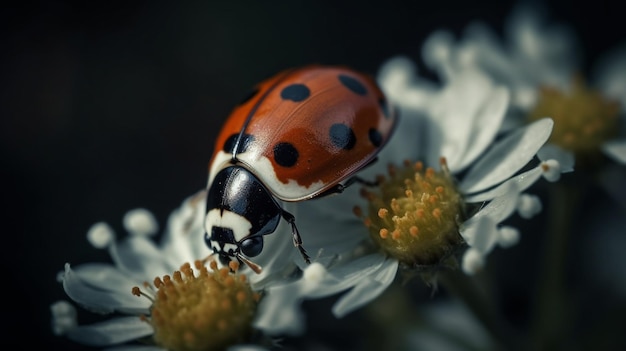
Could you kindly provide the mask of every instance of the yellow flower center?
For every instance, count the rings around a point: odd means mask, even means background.
[[[422,162],[411,164],[407,161],[400,170],[390,165],[388,173],[389,177],[379,176],[379,188],[377,192],[364,190],[362,194],[368,201],[368,215],[363,219],[374,242],[388,255],[411,267],[418,267],[439,265],[452,255],[463,242],[459,232],[459,224],[464,218],[464,204],[446,165],[445,159],[441,159],[441,170],[437,172],[432,168],[424,169]],[[362,218],[362,210],[357,207],[354,212]]]
[[[599,155],[601,145],[615,136],[619,128],[619,105],[617,101],[610,100],[598,92],[587,87],[581,77],[575,77],[570,92],[564,92],[548,87],[541,87],[537,104],[529,116],[530,122],[547,116],[552,118],[555,122],[550,141],[555,144],[567,150],[573,151],[579,161],[586,161]]]
[[[237,273],[238,266],[237,262],[232,262],[231,267],[218,269],[216,262],[211,262],[211,271],[201,261],[195,261],[195,267],[199,273],[195,274],[188,262],[171,276],[156,277],[153,284],[144,283],[144,287],[154,293],[153,297],[143,292],[137,287],[133,288],[133,294],[146,296],[153,301],[150,316],[142,316],[154,329],[153,339],[157,345],[172,351],[194,351],[221,350],[238,343],[247,341],[252,333],[251,325],[260,296],[252,290],[245,276]]]

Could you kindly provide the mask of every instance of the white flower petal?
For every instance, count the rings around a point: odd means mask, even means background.
[[[430,34],[430,36],[426,38],[422,47],[422,57],[425,64],[430,68],[438,72],[439,76],[444,79],[448,79],[453,75],[454,69],[452,65],[452,56],[454,37],[450,31],[438,30]]]
[[[161,249],[170,266],[177,267],[186,262],[192,262],[198,259],[203,259],[213,252],[204,244],[204,237],[205,233],[204,224],[204,220],[206,203],[205,199],[206,195],[206,190],[202,190],[187,198],[182,202],[181,206],[171,213],[168,219],[166,229],[163,235]]]
[[[115,244],[109,245],[109,252],[112,259],[119,269],[136,278],[150,281],[156,277],[173,273],[173,269],[177,269],[180,267],[169,267],[167,266],[160,250],[148,237],[142,236],[130,236]]]
[[[154,216],[151,212],[146,209],[142,208],[138,208],[129,211],[124,215],[123,220],[123,224],[125,229],[130,233],[134,235],[152,235],[158,232],[159,227],[157,222]]]
[[[518,107],[525,111],[529,110],[535,106],[539,98],[539,94],[537,89],[535,87],[528,84],[521,83],[517,83],[513,91],[512,95],[513,95],[512,99],[513,105]]]
[[[52,318],[52,327],[54,335],[63,335],[69,331],[77,326],[77,313],[75,307],[68,302],[63,300],[53,303],[50,307]]]
[[[144,280],[134,280],[111,264],[103,263],[87,263],[76,266],[72,270],[81,281],[92,287],[103,291],[118,292],[125,294],[134,286],[140,285]]]
[[[378,83],[388,99],[396,106],[403,110],[424,111],[426,107],[430,105],[432,97],[436,89],[433,83],[419,78],[416,73],[417,69],[412,60],[402,56],[398,56],[387,60],[380,68],[377,78]],[[405,118],[405,114],[400,112],[400,118]]]
[[[304,298],[301,296],[302,286],[297,282],[292,283],[270,288],[266,290],[266,294],[259,304],[255,318],[253,322],[254,327],[269,335],[298,335],[303,333],[305,328],[305,319],[300,304]]]
[[[523,68],[523,72],[535,81],[548,85],[564,88],[568,85],[575,68],[579,67],[578,56],[578,45],[574,33],[567,27],[557,24],[544,25],[547,20],[542,12],[525,4],[514,11],[507,23],[506,31],[512,44],[512,55],[518,66]]]
[[[553,121],[548,118],[544,118],[533,123],[508,135],[500,141],[494,144],[488,152],[476,163],[470,169],[467,174],[460,183],[460,188],[463,192],[468,193],[479,191],[495,185],[505,180],[510,177],[530,161],[542,145],[546,142],[552,131]]]
[[[542,161],[553,160],[557,161],[560,166],[560,172],[563,173],[571,172],[574,170],[575,160],[574,154],[572,152],[565,150],[554,144],[548,143],[541,147],[541,148],[537,153],[538,158]]]
[[[323,276],[323,280],[318,278],[313,281],[306,280],[307,276],[303,276],[300,282],[302,286],[301,295],[307,298],[319,298],[332,295],[348,289],[358,284],[362,281],[377,274],[386,262],[386,257],[377,253],[349,260],[331,265]]]
[[[57,316],[52,319],[52,330],[55,335],[60,336],[67,334],[68,332],[77,327],[77,321],[76,316]]]
[[[523,191],[540,179],[544,171],[540,165],[534,168],[516,176],[506,181],[494,188],[484,192],[480,192],[473,195],[469,195],[464,197],[465,202],[470,203],[475,203],[492,200],[503,195],[507,192],[514,191],[519,192]]]
[[[403,57],[390,59],[382,66],[378,78],[382,89],[393,106],[399,109],[398,124],[394,131],[394,135],[381,151],[378,156],[379,161],[363,170],[365,174],[384,173],[388,162],[392,162],[398,164],[407,159],[413,160],[420,155],[420,151],[424,148],[425,138],[428,134],[424,114],[434,102],[437,88],[430,83],[419,79],[415,74],[415,66],[413,62]]]
[[[280,285],[274,285],[267,288],[266,293],[259,306],[259,311],[253,325],[269,334],[283,334],[296,335],[303,332],[305,319],[302,313],[300,305],[304,299],[319,298],[333,295],[350,288],[385,270],[381,268],[385,262],[385,256],[378,254],[373,254],[353,260],[348,260],[346,264],[338,263],[329,270],[315,262],[308,266],[301,278],[293,282]]]
[[[498,238],[497,240],[500,247],[505,248],[509,248],[515,245],[519,242],[520,238],[520,234],[518,229],[510,226],[504,226],[498,229]]]
[[[90,244],[94,247],[100,249],[105,248],[114,241],[115,235],[113,230],[107,223],[103,222],[97,222],[91,226],[88,230],[87,235],[87,239]]]
[[[442,156],[446,158],[452,174],[458,171],[465,165],[465,156],[474,140],[474,133],[477,120],[481,120],[484,124],[486,118],[495,118],[499,120],[490,122],[498,123],[502,116],[496,116],[492,114],[489,100],[492,96],[494,89],[493,83],[481,72],[471,69],[465,69],[456,75],[451,80],[442,90],[428,111],[428,118],[432,125],[425,137],[429,138],[427,161],[430,166]],[[501,101],[495,101],[497,106]],[[480,146],[484,146],[484,140]]]
[[[543,172],[543,176],[547,181],[551,182],[555,182],[559,180],[561,176],[561,167],[559,161],[552,159],[542,162],[541,165]]]
[[[93,312],[102,313],[111,313],[117,311],[129,313],[147,313],[150,306],[149,299],[133,296],[130,290],[126,294],[123,292],[118,292],[104,291],[87,284],[71,269],[69,264],[66,264],[63,282],[63,286],[66,293],[76,303]]]
[[[394,259],[387,259],[375,276],[362,281],[339,299],[332,309],[333,313],[338,319],[361,307],[372,301],[382,293],[394,280],[398,267],[398,261]]]
[[[468,275],[473,275],[480,271],[484,267],[485,263],[485,259],[483,255],[477,250],[473,248],[468,248],[465,252],[462,259],[462,270]]]
[[[621,140],[614,140],[606,142],[602,145],[602,150],[609,156],[621,164],[626,164],[626,138]]]
[[[515,70],[509,57],[495,32],[486,24],[482,22],[473,22],[464,29],[463,36],[463,47],[467,50],[473,50],[474,63],[479,63],[485,69],[490,69],[507,74],[519,74]],[[509,79],[505,79],[507,82]]]
[[[509,100],[509,94],[508,90],[502,87],[498,87],[493,89],[484,102],[479,111],[476,112],[477,116],[473,124],[471,133],[473,137],[466,150],[461,163],[455,169],[459,170],[464,169],[478,157],[493,141],[499,131],[507,109]]]
[[[498,224],[511,215],[515,210],[517,206],[519,191],[513,183],[508,183],[508,189],[504,189],[502,192],[503,194],[495,198],[491,201],[472,217],[467,222],[471,222],[483,217],[489,217],[494,223]]]
[[[255,327],[270,335],[277,334],[298,335],[305,331],[305,318],[301,309],[301,302],[308,298],[329,296],[349,287],[344,285],[334,276],[330,274],[320,263],[313,262],[304,270],[303,274],[297,281],[271,286],[265,289],[266,294],[259,304],[259,308],[253,323]]]
[[[389,264],[387,257],[378,253],[374,253],[354,259],[350,260],[346,263],[341,263],[336,266],[330,268],[329,273],[333,276],[336,281],[330,286],[325,287],[325,289],[331,289],[337,292],[342,291],[359,283],[364,278],[377,274],[384,265]]]
[[[509,87],[511,95],[511,102],[512,107],[526,110],[534,106],[537,98],[536,82],[533,81],[534,77],[528,74],[526,70],[528,67],[523,59],[519,59],[504,49],[503,45],[499,41],[494,32],[484,24],[480,23],[476,23],[467,27],[463,44],[463,50],[471,52],[472,63],[478,66],[487,73],[499,84],[503,84]],[[510,124],[512,119],[507,119],[505,123]]]
[[[74,306],[72,304],[65,300],[60,300],[50,305],[50,309],[53,317],[76,316],[76,310]]]
[[[358,195],[361,185],[355,183],[351,188],[347,189],[341,194],[304,202],[298,204],[298,211],[300,215],[295,219],[300,231],[305,249],[314,257],[321,251],[326,255],[338,254],[349,250],[368,237],[367,229],[363,223],[353,212],[353,207],[358,204],[363,205],[363,199]],[[367,174],[358,174],[365,179],[375,179],[371,177]]]
[[[463,227],[460,232],[461,235],[469,246],[484,255],[488,254],[493,248],[497,241],[497,232],[496,223],[489,217],[486,216],[482,217],[474,217],[463,224]]]
[[[538,196],[534,195],[526,194],[521,194],[518,199],[517,211],[521,217],[525,219],[529,219],[540,213],[542,209],[542,205],[540,200]]]
[[[133,340],[153,334],[154,330],[147,322],[143,321],[137,316],[123,317],[106,320],[106,321],[86,326],[80,326],[68,332],[67,337],[72,340],[90,346],[107,346],[121,343]]]

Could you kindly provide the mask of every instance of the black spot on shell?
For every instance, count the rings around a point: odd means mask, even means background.
[[[369,139],[371,142],[375,147],[379,147],[382,143],[382,134],[377,129],[373,128],[372,127],[369,131]]]
[[[310,95],[310,91],[306,85],[300,84],[292,84],[282,89],[281,94],[281,98],[285,100],[290,100],[295,102],[299,102],[307,99]]]
[[[340,74],[338,77],[339,81],[346,87],[353,92],[361,96],[366,95],[367,91],[366,87],[358,80],[357,79],[347,75]]]
[[[333,144],[339,148],[349,150],[353,148],[356,142],[356,137],[353,130],[347,125],[338,123],[339,124],[333,124],[330,129],[329,132],[330,139]]]
[[[251,143],[254,141],[254,137],[249,134],[243,134],[239,144],[237,152],[235,152],[236,143],[240,133],[235,133],[228,137],[223,146],[223,151],[233,154],[246,152]]]
[[[282,142],[275,145],[273,149],[275,161],[282,167],[291,167],[295,165],[298,160],[299,154],[296,148],[290,143]]]

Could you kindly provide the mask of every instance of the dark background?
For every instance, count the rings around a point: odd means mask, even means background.
[[[341,2],[320,0],[316,1],[225,1],[221,2],[119,1],[47,1],[5,5],[0,9],[0,152],[4,227],[2,256],[4,326],[1,331],[0,346],[46,344],[48,349],[82,349],[77,345],[51,335],[49,304],[66,296],[54,277],[66,262],[108,261],[108,253],[90,248],[85,239],[86,230],[95,222],[105,220],[122,234],[121,219],[127,210],[143,206],[153,211],[161,224],[184,198],[206,185],[207,163],[220,126],[232,107],[256,82],[285,68],[311,63],[345,64],[374,75],[385,60],[400,53],[418,59],[423,39],[434,29],[447,28],[457,31],[477,18],[500,30],[514,2],[423,1]],[[584,47],[586,64],[623,39],[623,14],[615,1],[550,1],[545,3],[552,19],[572,25]],[[322,323],[311,322],[310,339],[323,338],[335,324],[326,320]]]

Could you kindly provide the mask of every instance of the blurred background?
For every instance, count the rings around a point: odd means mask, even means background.
[[[426,2],[389,0],[371,3],[360,1],[244,1],[45,1],[9,2],[0,8],[0,148],[4,222],[8,224],[1,235],[6,239],[1,255],[5,288],[1,346],[43,344],[49,349],[80,350],[84,347],[51,335],[49,304],[66,296],[55,277],[65,264],[109,260],[108,253],[91,248],[84,237],[88,227],[98,221],[107,221],[119,234],[124,233],[121,223],[125,211],[142,206],[154,212],[161,226],[183,199],[205,186],[208,162],[218,130],[232,108],[253,84],[285,68],[312,63],[345,64],[374,75],[385,60],[400,53],[419,61],[422,41],[435,29],[446,28],[457,32],[474,20],[483,21],[499,31],[516,2],[496,1],[475,2],[442,0]],[[551,19],[571,26],[583,45],[585,70],[596,57],[625,39],[621,7],[617,1],[553,1],[543,2]],[[304,337],[284,340],[285,348],[334,350],[360,348],[363,342],[358,312],[338,322],[323,308],[312,308],[309,323],[309,333]],[[524,234],[521,245],[493,258],[504,264],[513,283],[502,307],[516,322],[524,323],[524,311],[537,267],[532,259],[542,242],[539,238]],[[520,224],[523,232],[533,232],[542,227],[541,218]],[[609,307],[616,314],[625,311],[623,303]],[[429,290],[416,288],[422,296],[429,297]],[[593,295],[590,301],[601,301],[604,295]],[[329,307],[331,302],[323,300],[314,303]],[[614,279],[626,280],[623,270]],[[578,281],[574,287],[586,286],[586,281]],[[600,196],[593,201],[611,201]],[[82,322],[87,314],[79,312]]]

